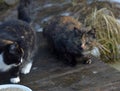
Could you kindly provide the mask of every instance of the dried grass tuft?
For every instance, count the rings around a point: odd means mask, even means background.
[[[117,61],[120,61],[119,59],[120,55],[120,25],[118,21],[116,19],[111,11],[106,9],[107,8],[103,8],[99,10],[95,9],[95,11],[90,15],[86,18],[85,23],[87,25],[95,28],[96,29],[96,33],[97,41],[96,45],[99,49],[101,54],[101,59],[105,62],[109,63]]]

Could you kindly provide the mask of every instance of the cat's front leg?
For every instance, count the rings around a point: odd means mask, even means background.
[[[19,71],[19,65],[18,67],[14,67],[11,71],[11,75],[10,82],[13,83],[19,83],[20,82]]]
[[[21,70],[22,75],[23,74],[27,74],[31,72],[30,71],[32,66],[32,61],[27,62],[29,63],[24,64],[24,65]]]
[[[68,53],[64,54],[65,60],[66,60],[66,64],[70,65],[71,67],[75,67],[77,64],[77,62],[74,56],[70,54],[66,54]]]

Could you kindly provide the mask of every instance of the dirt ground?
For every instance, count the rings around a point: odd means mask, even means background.
[[[65,65],[60,61],[62,60],[58,60],[57,57],[48,50],[48,46],[49,46],[46,41],[42,34],[42,32],[38,32],[37,30],[37,35],[38,41],[37,43],[38,49],[34,58],[34,63],[31,71],[30,74],[26,75],[21,75],[21,81],[19,84],[25,85],[29,87],[34,91],[120,91],[120,72],[112,68],[108,65],[104,63],[96,58],[92,58],[93,61],[92,64],[88,65],[83,64],[79,64],[75,67],[70,67]],[[34,29],[38,30],[42,28],[41,27],[42,22],[47,20],[50,16],[52,16],[56,14],[68,14],[67,10],[71,5],[68,1],[70,0],[60,0],[56,2],[56,0],[50,0],[46,1],[44,0],[38,1],[40,0],[36,0],[33,2],[33,6],[34,8],[32,12],[33,17],[33,25]],[[4,13],[0,12],[0,20],[1,22],[12,18],[16,18],[17,14],[16,13],[16,7],[12,7],[5,12]],[[9,73],[0,73],[0,84],[8,84],[9,82]],[[50,3],[52,3],[54,7],[51,7]],[[41,3],[36,3],[39,2]],[[66,9],[66,13],[65,11]]]

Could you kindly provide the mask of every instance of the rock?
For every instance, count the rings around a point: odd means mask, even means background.
[[[8,5],[12,5],[16,4],[19,0],[4,0],[4,2]]]

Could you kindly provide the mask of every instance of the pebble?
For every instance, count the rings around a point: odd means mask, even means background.
[[[97,74],[98,72],[97,71],[93,71],[93,74]]]

